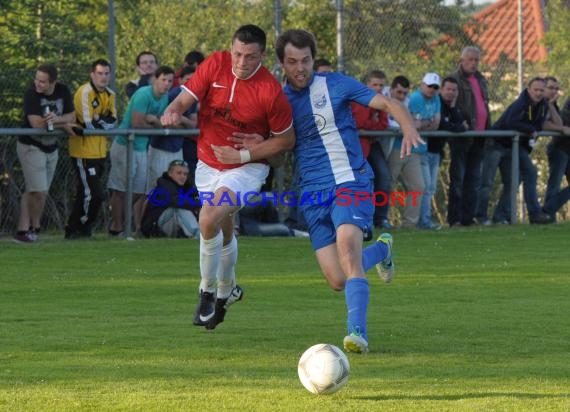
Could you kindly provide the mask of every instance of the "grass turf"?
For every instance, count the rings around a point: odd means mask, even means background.
[[[298,381],[296,366],[301,353],[314,343],[327,342],[341,347],[345,329],[344,295],[329,290],[320,273],[308,240],[289,238],[239,238],[238,282],[245,288],[245,300],[231,307],[225,322],[212,332],[190,325],[197,298],[198,272],[198,242],[190,240],[138,240],[134,242],[97,237],[87,241],[63,241],[60,236],[43,236],[40,244],[18,245],[1,238],[0,242],[0,410],[19,411],[135,410],[258,411],[384,410],[469,411],[570,410],[570,281],[569,224],[543,227],[527,226],[458,229],[435,232],[394,231],[397,275],[392,284],[383,284],[374,271],[370,271],[371,299],[368,318],[371,352],[365,356],[350,355],[351,375],[347,387],[333,395],[313,396]]]

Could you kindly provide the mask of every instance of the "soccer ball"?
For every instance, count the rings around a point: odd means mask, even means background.
[[[345,354],[336,346],[329,344],[317,344],[307,349],[300,358],[298,365],[298,373],[300,381],[307,390],[314,394],[330,394],[335,392],[342,388],[348,381],[350,367],[349,362]]]

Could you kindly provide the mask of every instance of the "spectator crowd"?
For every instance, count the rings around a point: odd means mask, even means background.
[[[58,79],[58,68],[51,63],[38,66],[33,83],[24,93],[23,128],[63,129],[69,137],[69,154],[77,183],[71,210],[66,223],[64,237],[69,240],[90,237],[103,206],[109,203],[110,221],[106,222],[109,236],[123,236],[127,225],[133,225],[136,234],[147,236],[198,237],[199,208],[181,207],[174,200],[176,190],[194,191],[199,148],[196,136],[135,136],[131,174],[127,175],[127,138],[119,133],[113,138],[84,134],[84,130],[137,129],[162,128],[161,119],[167,107],[183,92],[193,76],[200,76],[205,55],[193,49],[178,69],[159,64],[157,54],[143,50],[135,59],[136,78],[124,85],[129,101],[123,114],[117,113],[116,93],[109,87],[112,65],[102,57],[94,61],[84,83],[74,93]],[[365,75],[363,83],[378,94],[402,103],[411,115],[416,131],[483,132],[490,130],[513,130],[522,133],[518,162],[525,206],[530,224],[550,224],[556,222],[556,214],[570,198],[570,187],[561,187],[564,176],[570,182],[570,99],[559,107],[560,86],[555,76],[533,77],[520,94],[495,121],[491,118],[488,84],[479,67],[481,51],[471,45],[463,49],[456,68],[445,74],[429,71],[419,79],[412,79],[400,72],[390,80],[383,70],[375,68]],[[373,185],[376,198],[373,225],[381,230],[395,227],[393,206],[398,208],[400,228],[439,230],[442,226],[432,211],[444,157],[449,155],[449,188],[446,201],[446,224],[451,228],[477,225],[510,224],[512,138],[481,138],[470,133],[468,137],[426,137],[425,143],[413,148],[411,156],[400,156],[402,142],[398,122],[387,113],[352,101],[351,109],[355,127],[360,131],[360,147],[374,174]],[[25,189],[20,200],[20,213],[14,239],[25,244],[39,240],[43,210],[58,161],[57,139],[53,136],[19,136],[16,152],[24,175]],[[246,235],[306,236],[306,221],[295,205],[290,205],[284,222],[279,221],[274,203],[264,208],[247,206],[240,211],[234,232]],[[544,199],[539,198],[537,169],[532,159],[533,149],[542,130],[556,132],[547,145],[548,177]],[[193,129],[201,127],[200,101],[196,98],[180,118],[179,128]],[[149,203],[148,193],[157,188],[171,192],[171,202],[162,208]],[[401,187],[408,196],[402,207],[381,201],[381,197]],[[133,195],[133,222],[125,222],[126,184],[130,178]],[[315,59],[314,72],[335,72],[328,59]],[[496,204],[491,204],[497,171],[500,175],[501,187]],[[393,136],[373,137],[365,131],[395,131]],[[298,190],[299,178],[293,170],[290,191]],[[272,191],[271,175],[262,190]],[[108,169],[108,181],[102,180]],[[214,83],[212,87],[228,87]]]

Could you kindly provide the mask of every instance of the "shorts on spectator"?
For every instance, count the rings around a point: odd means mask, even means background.
[[[58,150],[51,153],[46,153],[39,149],[38,147],[17,142],[17,154],[22,167],[25,183],[26,192],[48,192],[54,176],[58,160]]]
[[[113,142],[110,149],[110,154],[111,166],[107,186],[108,188],[122,192],[126,192],[127,186],[127,147],[118,143]],[[133,165],[131,178],[132,180],[132,187],[133,193],[142,194],[146,193],[147,175],[147,151],[133,151]]]

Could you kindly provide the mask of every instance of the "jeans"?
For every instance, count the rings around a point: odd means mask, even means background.
[[[520,180],[523,184],[523,195],[529,216],[534,216],[541,213],[541,207],[538,201],[537,188],[537,170],[530,157],[530,153],[525,149],[521,147],[519,151],[519,160]]]
[[[549,164],[549,175],[546,192],[544,206],[544,211],[553,217],[559,209],[570,199],[570,185],[561,190],[560,187],[564,174],[570,183],[570,151],[553,143],[549,143],[546,150]]]
[[[421,154],[421,168],[424,181],[424,191],[422,199],[420,211],[419,226],[429,228],[432,224],[431,204],[433,196],[434,196],[437,188],[437,183],[440,161],[440,154],[431,152],[428,152]]]
[[[380,192],[389,198],[391,189],[391,177],[387,161],[385,158],[380,142],[374,142],[371,146],[371,151],[367,159],[373,170],[374,174],[374,192]],[[373,221],[375,226],[380,225],[382,221],[388,219],[388,214],[389,202],[383,202],[384,196],[379,194],[377,197],[377,203],[384,203],[386,204],[376,206],[375,209]]]
[[[480,221],[488,220],[488,210],[490,195],[493,188],[497,168],[500,172],[503,186],[499,200],[494,212],[493,220],[497,222],[504,221],[510,221],[510,202],[511,180],[511,148],[503,146],[493,140],[487,140],[485,144],[484,154],[482,166],[482,173],[481,188],[477,205],[476,217]]]
[[[481,174],[483,154],[483,148],[486,140],[480,138],[454,138],[449,140],[451,161],[449,170],[450,180],[448,200],[447,220],[450,225],[458,223],[468,225],[472,223],[475,216],[478,198],[481,182]]]

